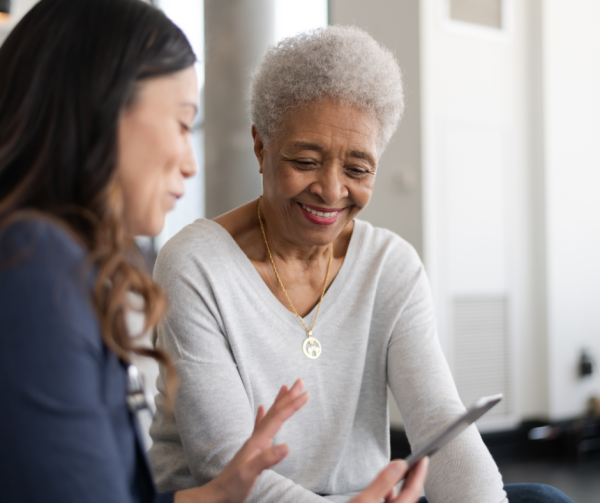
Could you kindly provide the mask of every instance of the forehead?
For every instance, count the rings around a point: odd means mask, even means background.
[[[142,82],[138,94],[138,104],[143,106],[178,107],[191,108],[195,114],[197,109],[199,97],[196,73],[194,67],[192,67],[170,74],[163,76],[152,78]]]
[[[351,105],[342,104],[331,101],[320,101],[290,112],[286,116],[281,133],[278,136],[279,143],[288,147],[310,143],[320,144],[323,149],[344,149],[365,151],[377,159],[377,147],[379,136],[379,127],[375,117],[371,114]]]

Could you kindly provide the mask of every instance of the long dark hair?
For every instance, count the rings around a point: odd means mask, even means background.
[[[116,180],[118,124],[122,111],[135,102],[137,89],[143,80],[187,69],[197,60],[184,34],[162,12],[140,0],[41,0],[15,27],[0,49],[0,226],[32,213],[61,223],[88,249],[90,265],[98,272],[93,297],[105,343],[127,362],[131,351],[154,357],[168,365],[165,357],[159,350],[136,348],[126,327],[127,295],[132,290],[143,296],[147,328],[155,325],[164,313],[167,303],[162,292],[136,260],[133,239],[124,231],[120,188]]]

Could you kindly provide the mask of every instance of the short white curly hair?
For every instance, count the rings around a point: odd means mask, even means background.
[[[382,153],[398,125],[404,109],[403,87],[400,68],[393,54],[364,31],[354,26],[331,26],[318,29],[285,39],[269,49],[253,69],[249,93],[251,120],[267,146],[280,131],[287,113],[291,110],[325,99],[331,99],[373,113],[379,125],[378,154]]]

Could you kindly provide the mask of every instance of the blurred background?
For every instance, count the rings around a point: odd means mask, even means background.
[[[405,76],[406,117],[381,160],[373,200],[361,218],[397,233],[414,245],[425,264],[433,288],[440,338],[464,403],[468,405],[480,396],[503,392],[506,399],[477,424],[508,482],[547,482],[559,487],[577,503],[600,502],[600,337],[600,29],[600,0],[159,0],[153,1],[186,33],[196,52],[202,104],[193,137],[200,172],[187,182],[187,192],[157,238],[138,240],[151,266],[153,257],[170,237],[197,218],[212,218],[258,196],[262,189],[253,150],[245,96],[250,68],[270,44],[297,33],[331,24],[356,24],[395,53]],[[36,2],[32,0],[0,0],[0,44],[20,17]],[[409,449],[402,427],[402,419],[391,400],[392,454],[404,457]]]

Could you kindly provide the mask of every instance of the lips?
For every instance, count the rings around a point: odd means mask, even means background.
[[[336,222],[340,214],[343,212],[344,208],[325,208],[310,206],[298,202],[298,204],[303,214],[309,221],[318,225],[331,225]]]
[[[175,206],[178,199],[182,197],[183,193],[171,192],[169,192],[167,196],[167,202],[168,200],[167,207],[167,211],[172,210]]]

